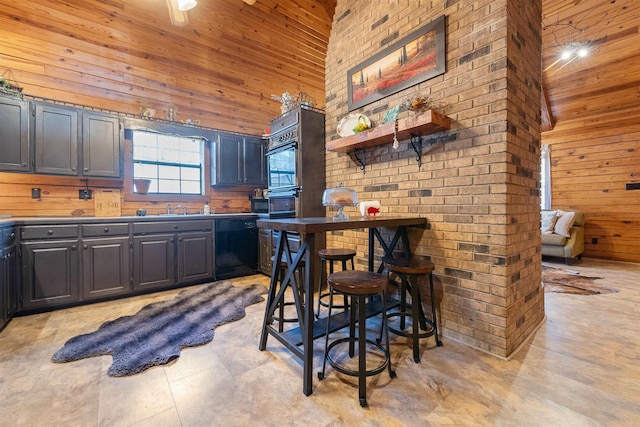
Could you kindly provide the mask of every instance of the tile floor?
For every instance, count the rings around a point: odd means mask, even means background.
[[[546,294],[546,322],[511,361],[502,360],[443,337],[444,346],[436,348],[432,337],[421,344],[422,363],[415,364],[405,338],[395,338],[392,345],[392,360],[399,378],[390,380],[386,372],[369,379],[368,408],[358,406],[356,380],[329,370],[325,381],[314,381],[314,393],[309,397],[302,395],[301,363],[271,337],[265,352],[257,350],[264,303],[249,306],[245,319],[218,328],[213,342],[200,347],[185,349],[176,361],[131,377],[113,378],[106,375],[111,356],[92,358],[66,364],[52,364],[49,357],[71,337],[94,330],[106,320],[133,313],[146,304],[172,297],[178,290],[16,318],[0,333],[0,426],[299,426],[497,426],[640,426],[640,264],[585,259],[570,269],[605,278],[601,282],[620,289],[619,293],[591,296]],[[268,282],[266,277],[259,275],[233,280],[236,285]],[[316,353],[321,356],[323,339],[316,342]],[[314,365],[320,367],[320,356]]]

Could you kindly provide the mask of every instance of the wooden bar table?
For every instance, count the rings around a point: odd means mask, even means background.
[[[369,229],[368,265],[369,271],[374,271],[374,248],[376,239],[386,255],[390,255],[396,247],[398,241],[402,241],[406,257],[410,255],[406,228],[410,226],[420,226],[425,227],[428,222],[426,218],[414,217],[362,217],[358,216],[345,221],[335,221],[330,217],[271,219],[258,219],[257,224],[259,228],[273,229],[277,234],[277,242],[259,347],[260,351],[265,350],[268,336],[271,335],[303,361],[303,393],[309,396],[312,392],[313,358],[313,340],[326,334],[326,318],[315,320],[313,299],[319,278],[313,274],[318,259],[317,252],[320,248],[316,248],[316,235],[330,231],[354,229]],[[282,332],[272,326],[274,313],[280,299],[288,287],[293,289],[294,303],[298,317],[299,327]],[[299,249],[296,254],[290,250],[288,242],[288,233],[301,233],[302,241]],[[395,228],[395,234],[389,243],[385,241],[380,232],[380,228]],[[295,272],[303,259],[305,265],[304,284],[297,284],[298,276]],[[286,261],[286,273],[279,289],[277,283],[280,276],[282,258]],[[384,269],[382,262],[376,271],[380,272]],[[297,289],[304,289],[304,296],[300,295]],[[340,322],[336,322],[335,330],[341,328]],[[375,314],[375,308],[371,308],[371,314]],[[332,331],[334,323],[332,315]]]

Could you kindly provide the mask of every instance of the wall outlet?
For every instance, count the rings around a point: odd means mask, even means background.
[[[85,189],[81,189],[80,191],[79,189],[79,199],[89,200],[92,199],[92,190]]]

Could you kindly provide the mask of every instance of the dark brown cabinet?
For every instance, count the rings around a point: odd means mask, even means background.
[[[167,288],[177,284],[183,284],[213,277],[213,224],[211,220],[192,220],[188,221],[141,222],[133,224],[134,242],[133,258],[135,263],[133,271],[134,275],[133,288],[137,290],[153,288]]]
[[[0,329],[2,329],[15,313],[17,305],[17,277],[16,273],[17,269],[16,264],[17,257],[16,256],[17,252],[15,244],[15,231],[13,226],[0,228],[0,240],[2,243],[0,246]]]
[[[42,225],[34,224],[18,226],[19,243],[15,237],[15,233],[6,232],[0,227],[0,236],[4,236],[3,244],[0,248],[0,327],[17,311],[24,312],[45,310],[87,301],[171,288],[176,286],[214,280],[214,248],[213,219],[180,219],[172,220],[108,222],[100,222]]]
[[[210,232],[193,232],[189,233],[181,233],[177,235],[178,273],[178,284],[189,283],[212,278],[213,274],[213,256],[212,252],[213,246],[213,234]]]
[[[134,290],[140,290],[152,288],[162,288],[169,287],[176,284],[175,271],[175,238],[174,234],[161,234],[149,236],[134,236],[134,282],[133,286]]]
[[[0,125],[2,135],[0,138],[0,170],[4,171],[25,172],[29,172],[30,168],[30,149],[29,126],[29,103],[17,98],[0,97]]]
[[[82,266],[83,300],[92,299],[129,293],[131,289],[130,259],[131,259],[129,236],[124,237],[98,238],[82,239]]]
[[[36,103],[35,110],[35,172],[45,174],[68,175],[78,175],[78,110],[71,108],[43,103]]]
[[[272,230],[268,229],[259,229],[259,271],[266,275],[271,275],[272,267],[272,263],[271,258],[273,255]]]
[[[73,303],[79,301],[79,260],[78,239],[72,240],[60,240],[25,242],[21,243],[22,283],[22,308],[26,310]]]
[[[86,112],[82,113],[82,176],[121,178],[122,164],[121,141],[122,137],[120,127],[120,121],[118,117]]]
[[[61,175],[120,178],[122,169],[121,161],[122,155],[120,122],[119,117],[85,111],[53,104],[35,103],[35,173]]]
[[[228,134],[219,134],[216,140],[212,142],[211,155],[211,185],[241,185],[266,186],[266,169],[265,144],[262,139]]]

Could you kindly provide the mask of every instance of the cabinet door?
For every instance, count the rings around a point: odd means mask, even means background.
[[[244,157],[243,161],[244,175],[244,183],[259,186],[266,186],[266,168],[265,145],[262,139],[256,138],[246,138],[244,142]]]
[[[51,307],[79,301],[79,253],[77,240],[69,241],[27,242],[21,244],[22,266],[22,308],[26,309]]]
[[[259,229],[259,269],[262,273],[267,275],[271,275],[272,267],[271,257],[273,256],[272,233],[270,229]]]
[[[83,294],[84,300],[128,293],[131,289],[130,256],[130,247],[128,237],[119,237],[115,238],[93,239],[84,239],[82,243],[82,260]]]
[[[8,293],[8,286],[6,276],[6,260],[2,249],[0,249],[0,330],[5,326],[8,321],[8,303],[7,299]]]
[[[0,170],[7,171],[28,172],[30,168],[29,129],[29,103],[19,99],[15,99],[0,97],[0,124],[1,128],[0,147]]]
[[[82,116],[82,157],[83,167],[82,174],[85,176],[108,177],[121,178],[121,142],[120,122],[117,117],[103,115],[94,113],[84,112]]]
[[[36,107],[35,130],[35,156],[36,162],[35,173],[66,175],[78,175],[78,110],[53,105],[38,103]]]
[[[6,312],[7,320],[11,319],[16,314],[18,303],[18,286],[17,263],[17,247],[14,245],[4,249],[4,254],[6,287]]]
[[[213,279],[213,237],[212,233],[199,233],[182,233],[178,234],[178,263],[178,283],[186,283],[209,279]]]
[[[216,149],[212,150],[212,185],[236,185],[243,184],[243,171],[241,163],[243,138],[235,135],[228,135],[222,134],[218,136],[216,143]]]
[[[139,290],[153,288],[163,288],[171,286],[176,283],[175,276],[175,239],[174,234],[161,234],[163,235],[139,236],[134,237],[134,252],[133,256],[134,262],[134,290]]]

